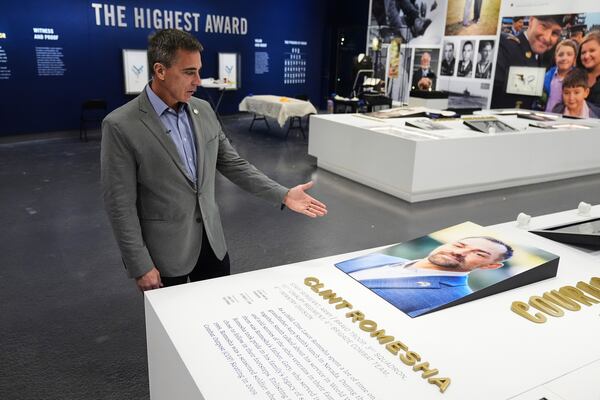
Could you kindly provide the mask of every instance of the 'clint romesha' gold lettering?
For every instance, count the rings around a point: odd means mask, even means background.
[[[406,366],[412,366],[413,371],[420,372],[423,379],[427,379],[427,382],[438,387],[441,393],[444,393],[451,383],[451,379],[447,377],[438,377],[439,369],[431,368],[429,362],[422,362],[421,356],[414,351],[410,350],[408,346],[391,335],[387,334],[385,329],[379,329],[378,325],[375,321],[367,319],[364,313],[358,310],[353,310],[352,304],[340,297],[330,289],[324,289],[325,285],[319,281],[317,277],[308,277],[304,279],[304,284],[320,296],[330,304],[336,304],[336,309],[346,308],[352,310],[345,313],[345,317],[350,319],[353,323],[357,323],[360,330],[369,333],[369,336],[377,340],[379,344],[385,346],[385,349],[393,355],[398,357]]]

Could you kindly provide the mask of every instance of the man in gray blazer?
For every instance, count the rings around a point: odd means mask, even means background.
[[[311,182],[288,189],[270,179],[245,160],[241,158],[225,136],[215,115],[208,103],[192,96],[200,84],[201,55],[202,46],[191,34],[178,30],[167,29],[156,32],[149,40],[148,57],[153,79],[138,97],[109,114],[102,123],[101,168],[102,190],[106,209],[128,274],[142,291],[161,287],[220,276],[229,274],[229,260],[218,207],[215,200],[215,176],[216,170],[245,190],[275,204],[282,204],[295,211],[311,217],[324,216],[327,211],[325,205],[304,192],[312,186]]]

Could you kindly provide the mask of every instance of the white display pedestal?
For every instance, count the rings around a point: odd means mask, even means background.
[[[531,323],[510,310],[513,301],[527,301],[530,296],[541,296],[544,292],[599,276],[600,254],[584,251],[539,237],[517,228],[512,222],[490,228],[521,244],[539,247],[560,256],[558,275],[554,278],[412,319],[333,266],[335,262],[369,252],[373,249],[146,292],[145,296],[151,400],[304,398],[317,399],[434,399],[539,400],[543,395],[549,400],[594,400],[600,398],[600,388],[597,384],[600,355],[600,303],[539,324]],[[393,335],[440,372],[435,376],[452,378],[445,394],[394,356],[345,315],[348,309],[338,309],[303,283],[306,277],[316,277],[330,289],[372,320],[389,335]],[[553,215],[531,219],[535,228],[582,219],[573,210]],[[592,216],[600,217],[600,206],[592,209]]]
[[[402,132],[406,119],[395,119],[381,120],[357,114],[311,116],[308,154],[317,157],[317,166],[410,202],[414,202],[586,175],[600,172],[600,120],[585,120],[597,127],[587,130],[550,130],[528,127],[529,120],[512,117],[497,117],[517,129],[525,129],[521,132],[488,134],[472,131],[460,121],[449,120],[442,123],[450,129],[441,131],[423,131],[414,129],[406,134]],[[432,139],[428,134],[441,137]]]

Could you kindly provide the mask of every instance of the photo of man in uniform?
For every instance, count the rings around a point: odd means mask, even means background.
[[[448,76],[452,76],[454,73],[456,61],[455,54],[455,47],[453,42],[445,42],[443,48],[443,59],[441,64],[441,68],[440,75]]]
[[[513,17],[512,22],[509,33],[515,36],[519,35],[523,28],[524,24],[524,18],[520,16],[515,16],[517,17]]]
[[[586,33],[587,27],[585,24],[578,24],[570,27],[568,32],[569,34],[569,39],[570,39],[574,41],[580,46]]]
[[[531,109],[537,97],[518,95],[506,94],[507,79],[510,66],[520,66],[543,67],[542,59],[545,53],[551,50],[558,42],[561,36],[564,23],[564,15],[545,15],[527,17],[528,23],[527,29],[521,31],[517,36],[503,32],[500,37],[496,69],[494,80],[491,108],[513,108],[517,107]]]
[[[428,255],[420,259],[411,260],[380,253],[375,253],[349,260],[336,264],[338,268],[411,317],[415,317],[473,293],[468,281],[469,274],[476,270],[494,270],[502,267],[504,262],[512,257],[514,248],[500,240],[487,236],[473,236],[443,244],[430,251]]]
[[[492,67],[493,41],[484,40],[479,43],[479,60],[476,66],[475,74],[475,78],[482,79],[491,79]]]
[[[472,77],[474,48],[473,42],[469,40],[462,42],[462,47],[461,58],[458,65],[457,76],[460,77]]]

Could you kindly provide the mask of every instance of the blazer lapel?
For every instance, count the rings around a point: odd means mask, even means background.
[[[195,134],[196,140],[196,159],[197,163],[196,167],[197,171],[197,187],[199,188],[202,186],[204,178],[204,170],[205,152],[204,152],[206,140],[205,141],[205,136],[201,121],[198,112],[199,112],[198,108],[193,105],[191,101],[188,104],[189,113],[190,117],[190,121]]]
[[[180,156],[175,145],[166,133],[163,125],[150,102],[145,91],[138,97],[139,101],[140,117],[143,123],[156,138],[170,156],[177,167],[193,186],[193,180],[188,175],[184,166],[181,161]]]

